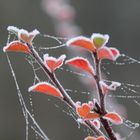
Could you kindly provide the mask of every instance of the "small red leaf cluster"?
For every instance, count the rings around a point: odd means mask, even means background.
[[[54,72],[54,71],[62,66],[64,61],[66,57],[66,55],[61,55],[59,58],[51,57],[47,54],[45,54],[44,57],[44,63],[46,67],[49,67],[47,68],[51,71],[49,72]]]
[[[83,117],[81,118],[88,120],[86,119],[91,120],[92,120],[96,119],[100,117],[100,115],[95,112],[91,111],[93,110],[93,105],[90,104],[92,103],[86,103],[80,104],[82,103],[78,102],[76,104],[76,111],[79,115],[81,117]]]
[[[98,58],[101,59],[108,59],[114,61],[118,58],[120,54],[118,50],[115,48],[109,48],[104,46],[104,47],[99,48],[97,52]]]
[[[106,46],[107,41],[108,43],[109,37],[108,35],[105,35],[94,33],[93,34],[91,37],[92,38],[89,38],[81,36],[70,39],[67,43],[67,46],[78,46],[84,48],[89,51],[95,53],[97,53],[98,57],[98,59],[109,59],[113,61],[115,61],[120,55],[119,51],[115,48],[111,48],[107,47]]]
[[[93,111],[94,107],[94,102],[85,103],[81,104],[82,103],[78,101],[76,104],[76,111],[78,115],[82,118],[86,120],[92,120],[93,125],[94,125],[98,128],[100,128],[100,122],[97,120],[101,118],[99,117],[102,117],[106,119],[115,124],[122,124],[123,121],[121,117],[115,112],[109,112],[102,116],[97,113]]]
[[[33,40],[39,33],[38,29],[37,31],[36,29],[31,32],[27,32],[29,31],[23,29],[19,29],[15,27],[11,26],[10,25],[7,29],[9,32],[13,34],[13,33],[17,36],[18,40],[14,41],[11,42],[7,44],[8,45],[3,48],[4,53],[5,52],[20,52],[27,53],[31,53],[28,46],[27,45],[27,44],[32,45]]]
[[[78,46],[86,49],[90,52],[94,54],[94,58],[95,56],[97,61],[98,62],[103,59],[108,59],[114,61],[120,56],[119,52],[116,48],[106,47],[106,45],[109,39],[109,35],[96,34],[92,34],[91,38],[83,37],[84,36],[76,37],[71,39],[67,42],[67,46]],[[77,102],[73,105],[75,105],[76,112],[79,116],[82,121],[89,120],[91,124],[93,124],[99,130],[101,125],[99,119],[103,118],[115,124],[122,124],[123,121],[120,115],[115,112],[112,112],[102,111],[101,108],[97,111],[97,106],[96,108],[95,105],[95,100],[85,103]],[[33,40],[39,33],[39,31],[35,30],[34,29],[31,33],[23,29],[19,29],[15,27],[11,26],[9,28],[8,26],[8,31],[14,33],[18,38],[18,40],[14,41],[13,41],[3,48],[4,52],[21,52],[25,53],[30,54],[33,56],[32,52],[34,51],[32,50],[31,49]],[[79,69],[84,71],[92,75],[95,79],[95,81],[97,85],[97,88],[99,85],[100,90],[102,93],[101,95],[105,96],[109,91],[113,91],[117,89],[117,87],[121,86],[120,82],[115,82],[113,81],[108,84],[107,82],[101,79],[97,79],[97,77],[101,75],[96,75],[97,69],[97,67],[95,72],[95,70],[87,59],[82,57],[74,57],[74,58],[67,60],[65,63]],[[56,97],[64,101],[65,94],[62,92],[61,94],[61,88],[55,86],[47,82],[39,82],[28,89],[29,92],[39,92],[52,96]],[[50,56],[47,54],[45,54],[42,60],[40,57],[44,70],[46,68],[48,73],[50,77],[55,76],[54,74],[55,70],[60,68],[63,65],[66,58],[65,54],[57,58]],[[101,136],[99,137],[95,137],[89,136],[84,140],[105,140],[105,138]],[[106,114],[101,112],[107,112]]]

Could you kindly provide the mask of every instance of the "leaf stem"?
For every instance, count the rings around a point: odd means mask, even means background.
[[[97,87],[99,98],[99,103],[100,105],[99,104],[98,108],[100,107],[100,110],[99,111],[101,116],[104,116],[107,112],[106,110],[105,101],[105,96],[102,92],[101,85],[100,87],[100,82],[102,79],[101,72],[101,68],[100,70],[101,66],[100,67],[101,63],[101,59],[100,61],[97,56],[97,52],[93,53],[94,57],[96,72],[96,76],[94,76],[94,77],[96,81]],[[117,139],[112,128],[109,124],[108,120],[107,120],[102,117],[100,119],[100,120],[107,134],[110,139],[111,140],[117,140]]]

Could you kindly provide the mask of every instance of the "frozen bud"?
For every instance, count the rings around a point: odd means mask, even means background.
[[[92,37],[91,35],[91,39],[92,39],[94,44],[96,48],[101,48],[99,47],[105,46],[109,39],[109,35],[106,34],[104,35],[97,33],[93,33]]]
[[[81,102],[79,101],[78,101],[74,104],[77,106],[81,106]]]
[[[16,35],[18,35],[19,29],[16,27],[12,26],[8,26],[7,29],[10,33],[12,33]]]
[[[94,107],[94,105],[93,101],[89,101],[88,103],[91,109],[92,111]]]

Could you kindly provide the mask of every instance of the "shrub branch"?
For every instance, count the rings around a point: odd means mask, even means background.
[[[44,63],[42,59],[34,48],[34,47],[27,43],[27,45],[29,48],[31,52],[31,54],[32,56],[41,67],[45,73],[49,78],[54,85],[59,89],[64,98],[63,99],[63,100],[68,106],[72,108],[72,110],[76,112],[76,108],[75,103],[68,94],[58,80],[54,73],[51,73],[48,68],[44,65]],[[106,137],[107,140],[110,140],[105,136],[104,135],[104,134],[94,126],[91,122],[92,121],[87,120],[83,120],[85,125],[92,130],[93,133],[97,136],[102,136]],[[78,118],[80,118],[80,116],[76,113]],[[110,139],[113,140],[117,140],[115,139]]]

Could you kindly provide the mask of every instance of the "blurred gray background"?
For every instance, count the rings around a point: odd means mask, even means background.
[[[8,33],[7,32],[7,26],[12,25],[16,26],[20,28],[24,28],[30,31],[36,28],[42,33],[53,35],[55,35],[54,27],[50,17],[45,14],[41,7],[41,0],[0,0],[0,43],[1,47],[0,56],[0,87],[1,91],[0,96],[0,140],[25,140],[25,120],[22,114],[21,107],[18,99],[16,90],[6,58],[6,57],[2,50],[7,40]],[[123,53],[140,60],[139,52],[140,50],[140,0],[78,0],[71,0],[71,3],[76,10],[77,14],[76,22],[82,29],[86,36],[90,36],[93,32],[106,33],[110,35],[110,40],[108,44],[109,46],[116,47]],[[67,107],[58,100],[38,93],[32,95],[34,113],[37,121],[43,129],[48,135],[51,140],[82,140],[88,133],[84,126],[77,130],[77,125],[71,117],[62,112],[62,110],[67,111]],[[28,87],[32,85],[33,81],[33,75],[32,68],[25,59],[25,55],[21,54],[10,54],[10,57],[17,76],[22,93],[28,105],[29,103],[29,94],[27,91]],[[111,75],[109,78],[114,80],[128,83],[139,84],[140,80],[139,76],[140,70],[140,64],[134,64],[132,65],[110,67]],[[117,101],[126,108],[128,115],[128,119],[135,122],[139,122],[140,108],[132,100],[120,99]],[[60,70],[58,76],[66,88],[89,90],[80,86],[80,83],[75,75],[68,75]],[[37,44],[44,46],[47,46],[52,41],[39,37],[37,39]],[[81,100],[88,97],[86,95],[82,95],[78,94],[72,94],[72,98]],[[30,129],[29,132],[29,140],[33,140],[38,139]],[[56,49],[49,52],[58,56]],[[129,139],[138,140],[139,138],[131,137]],[[134,133],[139,133],[140,129],[136,129]],[[64,53],[65,51],[61,49],[58,53]],[[45,77],[41,73],[40,75],[44,81]],[[59,106],[58,109],[55,104]]]

